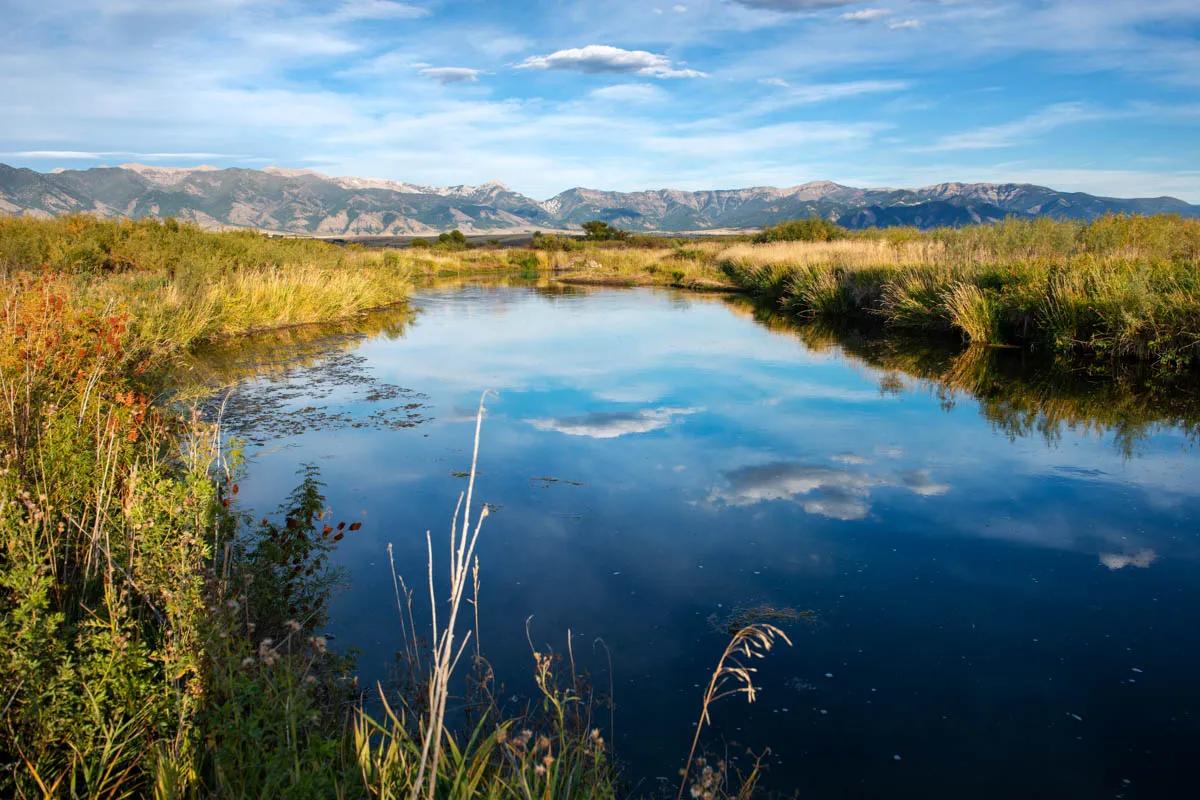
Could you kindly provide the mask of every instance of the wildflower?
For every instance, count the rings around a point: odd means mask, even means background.
[[[553,756],[548,752],[542,759],[542,763],[547,767],[551,766],[555,760]]]
[[[307,675],[305,678],[305,683],[309,685],[315,685],[317,681],[316,677],[312,675]]]
[[[535,774],[540,777],[545,775],[546,771],[545,767],[541,764],[535,765]]]
[[[291,632],[298,632],[302,629],[302,625],[294,619],[287,620],[287,626]]]
[[[310,643],[314,651],[319,654],[324,654],[327,650],[327,645],[325,637],[321,636],[314,636],[310,638]]]
[[[548,737],[542,735],[537,738],[534,749],[534,753],[539,752],[544,749],[549,749],[551,743]]]
[[[255,659],[251,656],[247,656],[241,662],[243,667],[247,667],[252,665],[255,663]]]
[[[279,658],[278,653],[272,648],[273,641],[270,637],[263,639],[260,643],[258,650],[258,657],[268,666],[273,665]]]

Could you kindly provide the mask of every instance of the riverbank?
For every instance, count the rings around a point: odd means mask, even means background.
[[[7,656],[0,672],[5,691],[0,750],[17,759],[4,764],[0,785],[7,796],[34,797],[69,791],[84,797],[155,793],[169,797],[280,785],[290,764],[328,770],[312,760],[340,739],[344,712],[322,698],[347,698],[344,666],[335,659],[313,659],[320,613],[280,615],[281,602],[283,553],[260,546],[261,533],[292,527],[265,521],[258,531],[236,513],[237,448],[223,446],[219,429],[181,408],[162,404],[172,366],[198,344],[261,330],[355,317],[372,308],[404,301],[410,284],[408,272],[378,256],[349,253],[327,245],[238,233],[213,234],[170,223],[116,223],[75,217],[44,221],[0,219],[0,267],[4,276],[3,317],[0,324],[0,393],[4,398],[0,575],[0,640]],[[287,507],[289,519],[312,519],[320,491],[307,481]],[[331,577],[316,564],[306,579],[315,586]],[[263,587],[251,603],[245,585]]]
[[[822,241],[677,242],[665,247],[587,248],[581,253],[551,254],[545,261],[568,281],[585,283],[740,289],[794,317],[831,319],[871,318],[896,331],[954,334],[975,345],[1010,346],[1099,361],[1143,361],[1170,372],[1200,366],[1200,221],[1169,217],[1110,217],[1087,224],[1041,220],[922,232],[903,228],[853,233]]]
[[[413,795],[510,797],[553,796],[613,798],[619,780],[601,730],[592,724],[593,692],[547,657],[535,654],[537,695],[524,714],[501,714],[492,699],[485,661],[470,658],[472,725],[446,724],[445,703],[465,632],[443,622],[430,643],[412,628],[404,677],[397,691],[382,693],[375,719],[364,711],[351,660],[334,652],[322,634],[329,594],[340,579],[330,554],[362,524],[329,517],[318,464],[301,468],[296,489],[273,513],[256,522],[238,509],[241,446],[200,413],[172,401],[172,372],[197,347],[264,330],[296,331],[403,303],[414,280],[422,275],[531,268],[502,254],[440,260],[239,233],[209,233],[170,222],[108,222],[73,216],[52,221],[0,219],[0,269],[4,275],[0,344],[0,494],[0,645],[3,649],[0,788],[6,796],[193,796],[384,797]],[[756,771],[738,780],[707,770],[703,785],[719,798],[753,785]],[[450,578],[461,585],[465,567],[460,564]],[[700,784],[703,761],[691,765]]]

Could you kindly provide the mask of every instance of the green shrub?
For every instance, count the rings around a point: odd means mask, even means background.
[[[778,241],[829,241],[848,237],[848,231],[832,222],[819,217],[810,217],[805,219],[786,221],[764,229],[752,239],[756,243],[764,243]]]

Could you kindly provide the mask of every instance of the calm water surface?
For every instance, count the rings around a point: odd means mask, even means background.
[[[470,287],[420,292],[415,319],[370,335],[338,339],[302,363],[243,382],[228,414],[253,444],[241,497],[255,512],[271,512],[292,489],[301,463],[318,464],[335,517],[365,523],[334,553],[349,582],[332,603],[330,629],[340,647],[357,649],[363,680],[386,680],[401,641],[385,547],[394,542],[399,570],[414,584],[424,580],[425,531],[432,528],[437,555],[469,458],[474,408],[482,388],[495,389],[483,433],[478,497],[496,507],[480,541],[482,642],[508,697],[532,694],[526,617],[536,645],[563,651],[571,629],[577,658],[606,689],[609,669],[597,637],[612,650],[617,749],[640,791],[652,791],[685,757],[703,683],[725,643],[724,624],[738,610],[763,604],[815,612],[815,621],[783,623],[796,642],[761,663],[762,696],[753,706],[729,699],[716,709],[709,741],[734,753],[771,746],[768,786],[807,797],[1183,797],[1194,791],[1200,728],[1200,456],[1176,416],[1138,400],[1117,432],[1102,398],[1091,417],[1080,400],[987,403],[897,370],[871,366],[836,347],[808,347],[793,331],[768,329],[725,300],[636,289],[559,294],[526,288]]]

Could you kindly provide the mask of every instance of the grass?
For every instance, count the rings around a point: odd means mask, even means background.
[[[77,216],[46,220],[0,217],[0,271],[12,285],[36,273],[52,277],[73,307],[104,310],[127,317],[139,346],[159,352],[179,353],[204,342],[258,330],[349,318],[372,309],[404,300],[411,286],[412,268],[391,254],[349,250],[316,241],[271,238],[248,232],[207,233],[190,226],[150,221],[118,222]]]
[[[177,403],[167,405],[173,375],[202,344],[238,349],[230,338],[255,330],[281,329],[284,339],[305,341],[308,325],[358,317],[370,308],[402,302],[413,277],[442,271],[441,254],[374,252],[240,233],[208,233],[169,222],[106,222],[73,216],[49,221],[0,219],[0,497],[0,791],[5,797],[369,797],[610,798],[618,795],[619,773],[592,714],[593,697],[574,671],[553,654],[532,653],[540,703],[524,717],[502,717],[490,697],[488,670],[462,604],[469,585],[477,605],[480,563],[472,557],[487,507],[473,520],[475,461],[451,536],[450,601],[439,614],[430,542],[431,638],[418,637],[410,608],[399,603],[411,667],[402,693],[381,695],[380,712],[368,713],[348,659],[333,652],[321,634],[329,592],[339,579],[329,556],[361,526],[329,518],[318,464],[301,467],[297,488],[273,515],[254,521],[238,510],[239,449],[217,426]],[[446,711],[464,654],[471,665],[475,724],[452,730]],[[492,253],[454,256],[457,267],[533,272],[530,256]],[[757,779],[754,771],[737,787],[710,779],[712,797],[746,792]],[[396,330],[406,317],[388,314],[382,329]]]
[[[1200,222],[1167,215],[1148,217],[1112,215],[1087,224],[1043,219],[922,232],[906,228],[840,233],[829,239],[808,240],[706,241],[662,247],[599,248],[564,254],[568,278],[582,282],[739,288],[797,317],[872,318],[898,330],[954,333],[973,344],[1012,346],[1107,362],[1146,361],[1165,371],[1189,370],[1200,364]]]

